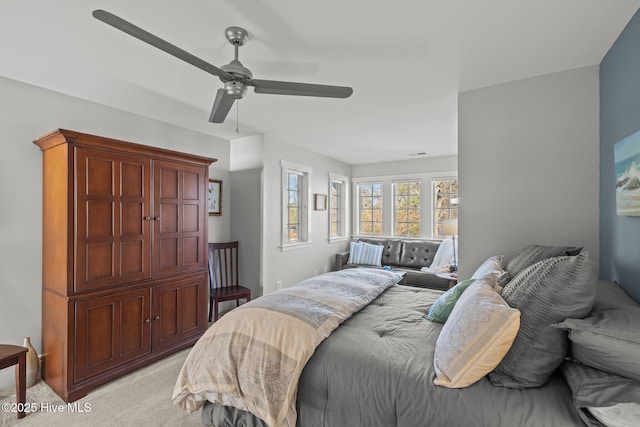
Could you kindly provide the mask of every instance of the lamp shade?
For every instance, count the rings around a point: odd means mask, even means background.
[[[444,219],[442,222],[442,231],[443,235],[457,235],[458,233],[458,222],[457,218],[451,218],[449,219]]]

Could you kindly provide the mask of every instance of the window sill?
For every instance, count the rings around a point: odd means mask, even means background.
[[[312,242],[308,241],[307,242],[291,243],[282,244],[281,249],[282,252],[301,249],[305,249],[311,247],[311,243]]]
[[[329,243],[335,243],[349,241],[351,237],[347,236],[337,236],[335,237],[330,237],[328,240]]]

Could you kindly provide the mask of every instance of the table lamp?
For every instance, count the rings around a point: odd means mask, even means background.
[[[453,273],[457,271],[457,264],[455,244],[455,238],[458,232],[458,222],[457,218],[451,218],[442,220],[442,227],[443,225],[442,231],[443,235],[452,235],[453,241],[453,262],[450,268],[450,272]]]

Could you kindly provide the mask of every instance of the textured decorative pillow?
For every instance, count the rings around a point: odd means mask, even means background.
[[[568,344],[566,331],[549,326],[570,317],[579,318],[586,316],[590,311],[594,301],[596,280],[592,261],[587,251],[575,256],[558,257],[546,259],[526,268],[502,289],[501,295],[509,305],[521,311],[521,328],[509,352],[489,377],[493,385],[517,388],[537,387],[546,383],[550,376],[562,362],[567,352]]]
[[[363,242],[356,242],[358,243],[351,242],[350,247],[350,253],[348,263],[351,264],[360,265],[381,266],[381,259],[384,246],[380,245],[375,245]]]
[[[595,312],[603,310],[615,309],[625,307],[640,307],[640,305],[627,294],[620,286],[613,282],[601,280],[599,280],[597,286],[596,299],[592,311]]]
[[[501,287],[505,285],[509,279],[509,275],[503,268],[502,264],[503,256],[499,255],[490,257],[479,266],[471,277],[472,278],[477,279],[486,278],[487,276],[492,274],[496,276],[497,286]]]
[[[495,367],[509,350],[518,331],[520,323],[520,312],[516,309],[510,308],[494,289],[495,282],[482,280],[472,284],[462,295],[442,329],[436,343],[434,358],[434,366],[436,373],[434,384],[450,388],[463,388],[477,382]]]
[[[529,266],[545,259],[560,256],[571,256],[579,254],[582,248],[578,247],[568,247],[562,246],[558,247],[534,245],[529,245],[513,258],[505,265],[505,269],[512,278]]]
[[[383,265],[394,266],[400,264],[400,258],[402,250],[402,241],[395,239],[382,239],[362,238],[357,241],[374,245],[382,245],[384,248],[382,252],[381,263]]]
[[[640,382],[612,374],[569,361],[565,361],[562,365],[561,369],[572,392],[574,402],[583,421],[590,426],[601,426],[599,422],[594,422],[594,417],[607,426],[635,426],[640,425]]]
[[[462,294],[476,279],[467,279],[455,285],[440,296],[430,308],[427,314],[427,319],[433,322],[441,323],[445,323],[450,315],[456,303]]]
[[[585,365],[640,381],[640,307],[628,307],[597,312],[591,316],[583,319],[568,319],[552,326],[569,330],[569,336],[573,357]]]

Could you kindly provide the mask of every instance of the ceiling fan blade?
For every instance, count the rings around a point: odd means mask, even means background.
[[[254,92],[258,93],[288,95],[324,97],[339,98],[347,98],[353,93],[353,89],[350,87],[323,85],[302,83],[287,82],[266,80],[253,79],[251,80],[246,80],[245,83],[255,87]]]
[[[228,95],[224,89],[218,89],[212,110],[210,115],[209,122],[216,123],[223,123],[235,100],[233,96]]]
[[[177,58],[182,60],[226,81],[234,79],[232,75],[213,65],[156,36],[137,26],[109,12],[99,9],[93,11],[92,15],[97,19],[159,49]]]

